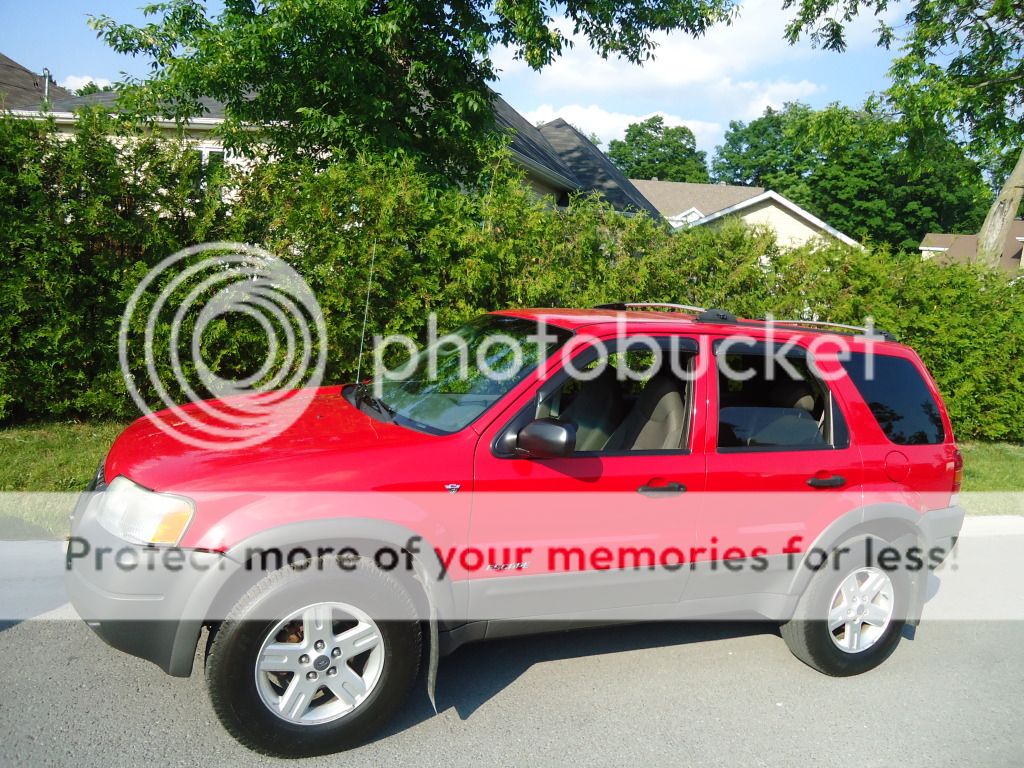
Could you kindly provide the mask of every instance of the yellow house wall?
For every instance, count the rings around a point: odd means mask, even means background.
[[[788,247],[798,247],[816,238],[831,238],[828,233],[795,216],[772,200],[766,200],[729,217],[725,217],[714,224],[730,219],[738,218],[748,225],[753,226],[757,225],[771,227],[777,234],[778,244]]]

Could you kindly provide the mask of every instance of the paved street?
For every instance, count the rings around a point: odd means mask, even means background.
[[[633,626],[470,645],[442,662],[438,691],[439,715],[434,716],[421,685],[392,728],[370,744],[349,754],[301,761],[307,765],[424,766],[592,766],[672,765],[1017,766],[1024,764],[1024,621],[929,621],[878,670],[852,679],[825,678],[795,660],[771,626],[742,623]],[[215,721],[200,672],[187,681],[169,678],[152,665],[109,649],[80,622],[52,618],[71,614],[45,586],[19,590],[10,567],[3,567],[6,605],[35,603],[43,617],[0,625],[0,657],[7,663],[0,706],[0,762],[6,765],[104,766],[227,764],[249,766],[280,761],[258,759],[232,741]],[[1020,548],[1019,536],[998,536],[986,547],[995,572]],[[45,574],[32,575],[21,566],[26,583],[45,583]]]

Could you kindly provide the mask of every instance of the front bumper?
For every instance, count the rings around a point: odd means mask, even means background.
[[[122,651],[151,661],[171,675],[184,677],[191,673],[196,647],[203,622],[200,616],[190,615],[189,608],[209,574],[223,568],[225,557],[217,553],[134,545],[115,537],[97,523],[96,512],[100,491],[83,493],[72,519],[72,535],[67,546],[65,561],[65,585],[71,603],[82,618],[108,644]]]

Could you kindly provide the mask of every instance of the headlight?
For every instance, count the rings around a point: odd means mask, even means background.
[[[167,544],[174,545],[179,542],[194,514],[194,506],[191,500],[178,496],[150,491],[140,486],[123,476],[117,476],[102,495],[97,520],[107,531],[125,540],[142,544]]]

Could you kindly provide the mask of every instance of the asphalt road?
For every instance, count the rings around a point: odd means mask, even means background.
[[[467,646],[441,662],[436,716],[421,685],[393,725],[368,745],[345,754],[300,761],[303,765],[424,766],[752,766],[1022,766],[1024,757],[1024,620],[929,620],[879,669],[856,678],[834,679],[816,673],[793,658],[771,626],[742,623],[657,624],[575,632]],[[0,623],[0,658],[5,664],[0,695],[0,764],[36,766],[259,765],[285,762],[257,757],[234,742],[219,726],[208,702],[201,671],[188,680],[170,679],[152,665],[109,649],[81,622],[53,618],[72,615],[46,574],[32,574],[0,557],[0,577],[7,570],[6,605],[19,603],[37,619]],[[1019,577],[1005,565],[1019,556],[1022,537],[999,535],[985,545],[988,585],[1016,584],[1007,594],[1022,600]]]

